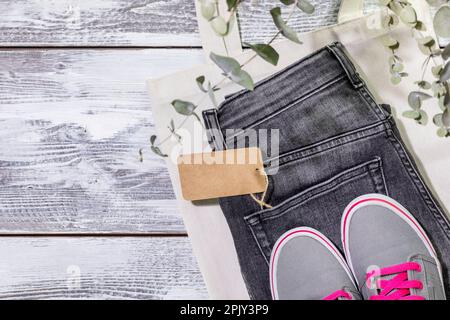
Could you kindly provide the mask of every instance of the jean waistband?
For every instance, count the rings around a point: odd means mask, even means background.
[[[286,101],[292,101],[326,84],[347,76],[355,88],[362,87],[364,83],[357,72],[353,64],[345,53],[342,43],[335,42],[311,54],[271,76],[257,83],[254,91],[250,95],[248,90],[242,90],[227,97],[225,101],[220,105],[218,109],[212,109],[204,111],[204,115],[205,119],[210,118],[213,122],[219,115],[221,127],[238,129],[236,125],[242,125],[245,119],[255,119],[255,116],[262,118],[275,112],[286,105]]]

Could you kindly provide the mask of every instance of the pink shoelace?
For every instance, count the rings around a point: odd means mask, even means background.
[[[338,290],[333,293],[322,299],[325,300],[337,300],[340,298],[342,298],[346,300],[352,300],[352,296],[347,292],[343,290]]]
[[[424,284],[419,280],[409,280],[407,272],[412,271],[421,272],[421,268],[420,264],[413,262],[404,263],[372,271],[366,275],[367,284],[374,283],[376,280],[376,286],[379,290],[379,294],[370,296],[370,300],[424,300],[424,297],[416,295],[411,295],[410,289],[422,289]],[[389,280],[379,279],[377,278],[383,276],[394,276]]]

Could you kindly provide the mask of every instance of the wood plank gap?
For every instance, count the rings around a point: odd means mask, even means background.
[[[148,232],[126,233],[113,232],[111,233],[93,232],[89,233],[71,232],[55,232],[47,233],[43,232],[41,233],[1,233],[0,238],[6,238],[19,237],[23,238],[44,237],[85,237],[109,238],[116,237],[154,237],[179,238],[188,237],[188,234],[185,232],[172,232],[168,233],[160,232]]]

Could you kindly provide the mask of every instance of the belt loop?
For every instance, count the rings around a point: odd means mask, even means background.
[[[217,109],[209,109],[202,112],[203,117],[205,122],[206,132],[209,144],[213,147],[214,151],[227,149],[226,146],[224,137],[218,119],[217,113]]]
[[[339,42],[335,42],[327,46],[327,47],[334,55],[339,62],[346,73],[349,79],[352,84],[356,89],[361,88],[364,84],[364,82],[359,75],[354,65],[349,58],[345,51],[345,47]]]

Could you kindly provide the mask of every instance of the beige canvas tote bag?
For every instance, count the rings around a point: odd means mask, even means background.
[[[256,82],[284,68],[297,60],[334,41],[342,42],[353,59],[361,74],[380,103],[386,103],[391,105],[403,138],[413,153],[416,161],[434,192],[445,208],[450,208],[450,149],[448,139],[440,139],[435,135],[436,129],[430,122],[427,126],[419,126],[413,121],[399,116],[404,111],[408,109],[407,96],[414,86],[413,81],[421,78],[421,69],[417,67],[425,58],[418,49],[409,29],[400,24],[394,31],[394,35],[401,43],[399,53],[410,75],[397,86],[391,85],[388,64],[389,53],[379,39],[387,32],[378,26],[383,14],[382,10],[363,17],[363,0],[343,0],[338,19],[338,25],[299,35],[303,44],[299,45],[287,40],[281,40],[273,45],[280,54],[280,60],[276,67],[258,58],[252,60],[245,68]],[[182,199],[175,157],[179,152],[179,143],[171,138],[159,147],[171,157],[165,158],[182,215],[211,299],[249,299],[241,273],[231,235],[226,221],[216,200],[207,201],[197,204]],[[193,117],[188,118],[176,113],[171,103],[175,98],[194,102],[198,105],[196,112],[200,115],[202,110],[213,107],[207,96],[199,90],[195,80],[198,76],[203,75],[214,84],[221,82],[221,89],[216,95],[219,104],[225,96],[242,89],[230,81],[222,81],[223,77],[220,70],[209,61],[203,65],[181,72],[148,81],[148,87],[152,102],[152,109],[158,135],[161,139],[169,134],[168,126],[172,119],[176,126],[183,122],[183,128],[177,132],[183,136],[188,136],[198,129],[198,121]],[[212,51],[218,54],[225,54],[223,43],[227,44],[228,52],[241,62],[246,61],[253,52],[243,52],[236,23],[233,31],[222,40],[216,36],[202,17],[198,14],[200,31],[206,55]],[[412,2],[415,7],[421,21],[425,22],[430,33],[432,29],[431,19],[426,1],[418,0]],[[191,152],[204,152],[210,150],[206,143],[199,143],[191,147]],[[226,12],[226,0],[219,0],[222,12]],[[430,104],[431,114],[438,113],[438,107]]]

